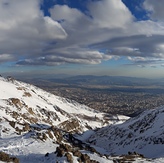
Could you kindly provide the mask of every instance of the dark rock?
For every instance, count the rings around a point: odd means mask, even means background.
[[[15,157],[10,157],[10,161],[12,161],[14,163],[19,163],[19,159]]]
[[[73,163],[73,159],[71,154],[70,153],[66,153],[65,155],[67,159],[67,160],[69,163]]]
[[[86,154],[82,154],[81,157],[81,161],[85,163],[89,163],[90,161],[90,157]]]
[[[55,152],[57,155],[57,157],[62,157],[63,156],[65,152],[64,149],[63,149],[59,147],[57,147]]]
[[[79,158],[81,157],[82,153],[78,150],[77,150],[73,152],[73,155]]]
[[[49,153],[47,153],[46,152],[45,157],[48,157],[49,155]]]

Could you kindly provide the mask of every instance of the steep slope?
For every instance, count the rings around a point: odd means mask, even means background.
[[[72,158],[73,162],[77,162],[78,157],[85,159],[96,159],[101,161],[99,162],[109,162],[109,160],[102,158],[97,154],[93,154],[89,157],[86,153],[91,149],[84,143],[77,139],[72,135],[75,133],[82,133],[91,130],[96,129],[109,124],[118,123],[125,121],[128,117],[115,115],[117,116],[107,115],[107,114],[98,112],[86,106],[78,104],[77,102],[71,100],[56,96],[34,86],[21,82],[17,81],[10,77],[6,79],[0,76],[0,146],[0,151],[10,154],[12,158],[12,156],[18,157],[20,161],[24,163],[29,162],[33,163],[38,162],[72,162],[68,160],[68,156]],[[69,144],[71,151],[68,151],[66,148]],[[78,152],[82,156],[75,156]]]
[[[1,124],[8,122],[11,124],[12,128],[19,122],[19,125],[24,124],[36,124],[53,125],[57,126],[62,129],[71,132],[82,132],[88,129],[93,129],[114,122],[119,121],[119,116],[113,116],[109,117],[103,113],[97,112],[92,109],[88,108],[87,106],[81,105],[73,101],[56,96],[49,93],[31,85],[14,80],[11,78],[5,79],[1,77],[0,80],[0,92],[1,90],[0,99],[0,111],[1,113],[0,118]],[[17,130],[21,129],[17,125]]]
[[[147,157],[153,158],[164,157],[164,107],[163,107],[152,110],[150,110],[146,111],[138,116],[134,118],[132,118],[125,122],[121,124],[112,125],[110,126],[104,127],[95,132],[88,140],[88,142],[95,146],[100,147],[106,150],[107,153],[120,155],[118,154],[127,154],[129,150],[131,152],[136,152],[142,154]]]

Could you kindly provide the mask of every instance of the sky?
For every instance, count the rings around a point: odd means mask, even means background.
[[[37,77],[54,76],[57,74],[78,75],[98,75],[127,76],[153,78],[164,78],[164,12],[163,8],[164,4],[164,0],[27,0],[0,0],[0,73],[5,75]]]

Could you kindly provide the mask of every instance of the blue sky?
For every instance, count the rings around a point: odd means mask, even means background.
[[[154,78],[163,78],[164,60],[164,11],[162,7],[164,6],[164,1],[158,0],[75,0],[11,0],[0,0],[0,73],[14,76],[21,75],[19,76],[39,77],[52,76],[56,74],[83,75],[105,75],[128,76]]]

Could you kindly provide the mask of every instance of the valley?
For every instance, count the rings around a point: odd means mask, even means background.
[[[103,76],[99,77],[95,76],[76,76],[71,78],[53,79],[46,79],[48,80],[37,79],[29,80],[27,81],[43,89],[56,95],[74,100],[82,104],[84,104],[96,110],[112,114],[121,114],[133,117],[137,115],[143,111],[147,109],[153,109],[164,105],[164,84],[163,80],[153,80],[133,78],[117,77],[111,77]]]

